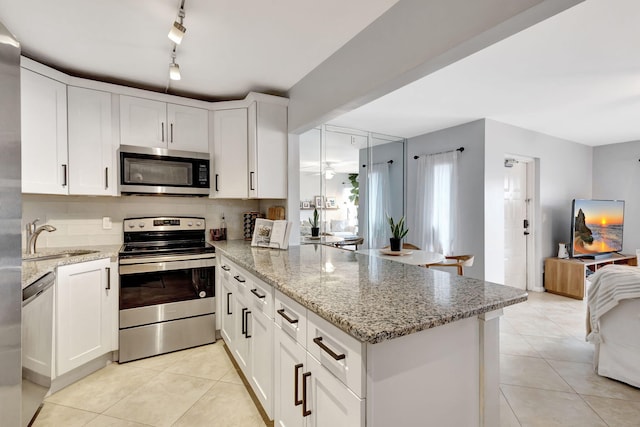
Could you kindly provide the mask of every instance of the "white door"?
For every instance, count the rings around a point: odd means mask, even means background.
[[[56,360],[58,376],[70,371],[110,351],[112,347],[111,342],[112,314],[110,310],[112,306],[110,298],[111,292],[109,278],[111,264],[109,258],[93,261],[57,267],[56,309]]]
[[[209,153],[208,130],[208,111],[204,109],[172,104],[167,104],[168,134],[168,148],[173,149],[187,151]]]
[[[223,273],[221,283],[222,295],[221,332],[222,337],[231,351],[233,351],[235,347],[235,340],[237,335],[235,326],[236,324],[235,305],[235,300],[234,289],[225,277],[225,273]]]
[[[27,193],[52,194],[68,194],[67,116],[67,98],[66,85],[25,69],[21,69],[21,106],[22,192]]]
[[[69,170],[69,194],[78,195],[116,195],[116,175],[113,165],[113,154],[116,149],[112,144],[111,93],[69,86],[68,91],[68,138],[69,160],[71,166]]]
[[[167,131],[166,127],[167,108],[166,103],[157,101],[122,95],[120,98],[120,115],[121,145],[129,145],[147,147],[167,148],[167,141],[166,137]]]
[[[279,327],[275,326],[275,334],[274,363],[275,367],[274,412],[274,426],[279,427],[298,427],[303,426],[305,422],[302,412],[302,387],[301,383],[302,374],[305,370],[306,354],[305,349]]]
[[[250,381],[253,389],[269,418],[273,418],[273,340],[274,321],[257,308],[252,307],[248,316],[250,324],[249,354],[251,370]]]
[[[527,174],[527,163],[520,161],[510,163],[512,167],[505,167],[504,184],[505,240],[504,244],[505,254],[504,264],[505,274],[504,284],[522,289],[527,289],[527,239],[528,227],[525,227],[525,221],[529,221],[528,215]]]
[[[248,198],[248,170],[247,159],[248,147],[247,108],[213,111],[213,136],[211,194],[212,198]]]

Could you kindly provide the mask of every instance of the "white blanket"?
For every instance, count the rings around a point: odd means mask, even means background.
[[[588,278],[592,284],[588,291],[588,300],[589,318],[591,329],[590,333],[588,333],[587,340],[594,343],[600,342],[599,327],[598,320],[606,313],[618,305],[620,301],[627,299],[640,298],[640,268],[622,265],[605,265]]]

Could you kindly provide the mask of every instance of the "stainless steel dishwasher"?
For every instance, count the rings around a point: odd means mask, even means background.
[[[22,315],[22,425],[27,427],[41,406],[43,401],[51,386],[52,360],[53,312],[53,296],[55,277],[55,273],[48,273],[23,290]]]

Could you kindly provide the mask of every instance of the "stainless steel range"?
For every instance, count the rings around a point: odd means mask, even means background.
[[[119,254],[120,298],[119,362],[124,362],[205,344],[215,342],[215,249],[205,241],[206,226],[204,218],[190,217],[145,217],[125,219],[123,223],[124,231],[124,245]]]

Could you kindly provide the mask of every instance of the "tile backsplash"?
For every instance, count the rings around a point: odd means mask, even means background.
[[[122,220],[129,217],[165,215],[170,216],[197,216],[205,218],[207,229],[218,228],[223,212],[227,226],[229,239],[243,239],[243,211],[264,210],[259,200],[214,200],[207,198],[139,196],[107,197],[59,196],[23,194],[23,217],[22,221],[23,239],[23,248],[27,248],[24,236],[26,224],[36,218],[40,218],[38,225],[49,224],[56,227],[57,231],[40,233],[36,247],[41,248],[92,245],[122,244]],[[112,224],[112,229],[103,230],[103,217],[110,217]]]

